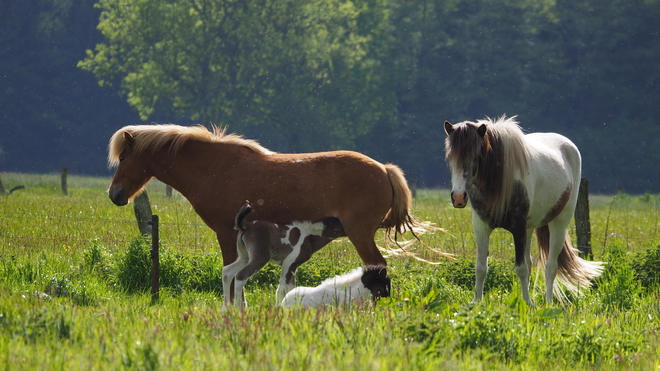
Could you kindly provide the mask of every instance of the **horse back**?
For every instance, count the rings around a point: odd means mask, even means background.
[[[286,223],[296,220],[316,221],[328,217],[340,218],[348,209],[379,213],[382,219],[391,206],[393,194],[392,187],[385,166],[366,156],[352,151],[338,151],[306,154],[282,154],[262,155],[260,161],[254,161],[243,165],[241,174],[236,174],[229,188],[233,190],[224,194],[233,205],[248,198],[255,206],[254,218]]]
[[[530,174],[524,178],[530,203],[529,221],[531,225],[545,224],[567,208],[572,214],[578,194],[581,174],[581,157],[578,149],[572,141],[562,135],[554,133],[533,133],[525,136],[530,148]]]

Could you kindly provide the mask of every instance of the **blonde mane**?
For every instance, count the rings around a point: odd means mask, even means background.
[[[502,220],[514,190],[514,184],[517,179],[524,180],[525,176],[528,172],[530,153],[524,142],[524,134],[517,121],[515,120],[516,116],[508,118],[502,116],[495,121],[487,117],[486,119],[477,121],[476,125],[487,124],[487,130],[486,134],[489,138],[493,152],[500,152],[497,160],[501,162],[500,187],[495,187],[498,191],[491,205],[491,214],[494,220]],[[484,169],[486,173],[496,170],[500,166],[493,166],[488,169]]]
[[[467,121],[455,125],[459,127],[469,125],[478,127],[485,123],[487,129],[483,139],[484,143],[481,154],[474,153],[482,139],[477,136],[476,130],[457,129],[463,132],[446,141],[446,156],[453,168],[466,169],[469,161],[479,161],[477,174],[478,184],[487,184],[481,191],[484,195],[488,213],[494,221],[499,221],[503,218],[513,192],[515,183],[517,179],[523,180],[528,171],[530,155],[524,141],[524,134],[514,116],[509,118],[503,116],[494,121],[488,118],[474,122]]]
[[[108,160],[109,166],[114,167],[118,166],[121,154],[124,150],[126,145],[125,133],[130,134],[134,138],[133,151],[136,153],[141,153],[147,151],[155,151],[169,144],[169,149],[174,153],[180,149],[183,144],[189,140],[195,140],[207,142],[226,143],[244,146],[253,150],[258,153],[269,154],[274,152],[267,149],[254,140],[246,139],[239,135],[226,133],[227,128],[220,128],[214,125],[212,132],[202,125],[189,127],[170,124],[165,124],[161,125],[136,125],[126,126],[116,132],[111,138],[108,148]]]

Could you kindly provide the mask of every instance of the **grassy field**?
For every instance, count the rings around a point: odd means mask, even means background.
[[[658,278],[660,274],[660,195],[590,195],[594,258],[608,262],[606,273],[585,294],[566,306],[544,304],[541,279],[535,276],[534,309],[521,301],[518,281],[513,269],[513,246],[506,232],[494,233],[484,302],[469,306],[473,288],[474,247],[469,211],[450,208],[446,190],[419,190],[413,213],[420,219],[432,221],[449,232],[424,235],[423,240],[436,249],[457,254],[457,261],[448,261],[418,247],[417,254],[442,263],[434,266],[401,255],[387,258],[393,283],[393,295],[374,306],[284,310],[273,306],[279,268],[270,264],[247,283],[246,292],[249,307],[246,312],[222,311],[221,273],[222,261],[215,237],[181,196],[164,198],[164,185],[153,181],[148,190],[153,210],[161,218],[161,299],[154,303],[149,293],[149,242],[139,236],[132,207],[115,207],[105,194],[109,179],[69,176],[69,196],[61,195],[58,175],[1,174],[6,189],[22,183],[26,188],[0,198],[0,362],[9,370],[113,370],[234,369],[257,370],[427,370],[450,369],[470,370],[658,369],[660,365],[660,311]],[[299,285],[312,286],[333,275],[347,272],[362,264],[350,243],[344,239],[328,245],[298,270]]]

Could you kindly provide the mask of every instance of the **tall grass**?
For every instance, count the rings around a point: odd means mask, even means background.
[[[513,270],[513,247],[507,233],[498,233],[493,244],[484,301],[476,305],[467,304],[472,298],[474,251],[469,210],[453,210],[448,204],[447,190],[419,190],[414,215],[449,230],[423,236],[424,241],[435,248],[457,254],[458,260],[429,265],[401,255],[388,259],[394,294],[373,306],[285,310],[274,306],[278,267],[270,264],[249,281],[246,294],[249,305],[247,312],[222,311],[221,271],[222,261],[215,237],[180,196],[165,199],[163,185],[156,182],[148,187],[153,209],[161,219],[161,300],[152,304],[149,292],[149,243],[140,237],[131,206],[120,208],[111,204],[104,190],[110,179],[70,178],[69,197],[59,193],[59,177],[2,173],[6,188],[23,183],[27,188],[0,198],[0,361],[9,369],[137,369],[142,370],[230,368],[251,370],[314,369],[350,370],[527,369],[658,369],[660,357],[660,305],[658,299],[658,195],[592,197],[591,213],[596,258],[609,262],[604,276],[595,282],[595,287],[565,307],[543,304],[543,289],[532,292],[538,307],[530,308],[521,300],[519,284]],[[327,277],[349,271],[362,263],[351,244],[346,239],[331,243],[298,270],[299,284],[315,285]],[[431,259],[439,260],[420,246],[416,251]]]

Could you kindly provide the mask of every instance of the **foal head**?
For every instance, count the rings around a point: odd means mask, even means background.
[[[389,297],[391,289],[391,280],[387,273],[387,268],[383,266],[374,266],[366,268],[368,269],[362,275],[361,281],[365,287],[371,291],[373,299],[377,300],[382,297]]]

